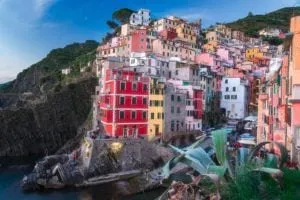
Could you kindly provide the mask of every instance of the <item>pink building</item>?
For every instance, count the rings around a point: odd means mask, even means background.
[[[157,56],[170,57],[177,57],[182,59],[183,60],[187,60],[194,61],[196,52],[195,53],[195,49],[190,45],[184,42],[176,41],[171,41],[159,39],[155,39],[153,42],[153,54],[154,52]]]
[[[210,66],[212,66],[210,67],[214,66],[214,55],[213,55],[209,53],[202,53],[198,55],[196,55],[195,60],[196,63],[199,64]]]
[[[145,29],[138,29],[134,31],[133,30],[131,37],[130,44],[131,48],[131,52],[135,52],[139,53],[152,51],[151,50],[151,45],[150,41],[147,37],[147,30]]]

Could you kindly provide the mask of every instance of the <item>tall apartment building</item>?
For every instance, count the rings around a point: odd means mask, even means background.
[[[107,69],[105,78],[103,81],[103,91],[100,95],[99,104],[101,112],[100,114],[101,118],[100,119],[103,125],[107,135],[114,137],[130,137],[147,136],[148,124],[148,113],[149,91],[150,77],[143,77],[141,74],[130,71]]]
[[[246,117],[248,113],[248,84],[247,80],[244,80],[240,78],[236,78],[224,77],[222,80],[222,87],[221,92],[222,90],[221,108],[225,109],[226,113],[226,116],[231,119],[242,119]]]

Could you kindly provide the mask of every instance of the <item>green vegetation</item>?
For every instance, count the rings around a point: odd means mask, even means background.
[[[47,56],[47,57],[32,66],[34,68],[39,68],[43,69],[43,75],[41,79],[40,78],[41,84],[51,80],[55,79],[54,83],[55,82],[59,82],[64,79],[69,80],[80,75],[80,68],[86,66],[89,62],[94,60],[96,55],[96,48],[98,47],[98,43],[96,41],[88,40],[83,43],[75,43],[68,45],[63,48],[53,49]],[[62,75],[61,70],[69,67],[71,68],[71,74],[67,76]]]
[[[110,29],[113,29],[113,32],[110,32],[106,33],[102,40],[103,43],[105,43],[111,39],[113,37],[121,33],[121,25],[128,23],[129,23],[130,18],[131,14],[136,11],[134,11],[128,8],[121,8],[123,9],[116,10],[112,15],[112,20],[108,20],[106,23]]]
[[[117,20],[119,23],[124,24],[129,23],[129,20],[132,13],[135,12],[135,11],[128,8],[123,8],[121,9],[120,9],[116,11],[112,14],[112,18],[113,20]]]
[[[296,15],[300,15],[300,7],[286,7],[288,8],[283,8],[273,12],[265,14],[266,15],[254,15],[250,12],[247,17],[238,20],[234,22],[228,24],[229,26],[235,30],[237,30],[242,31],[246,33],[246,35],[253,37],[258,37],[258,31],[264,28],[277,28],[283,30],[284,32],[288,32],[289,28],[290,19],[291,17]]]
[[[283,167],[287,160],[288,154],[284,146],[279,143],[273,142],[265,142],[258,145],[252,149],[246,148],[228,149],[227,144],[227,136],[228,132],[225,128],[212,133],[213,146],[216,153],[213,159],[200,147],[204,139],[198,141],[187,148],[180,149],[171,145],[169,146],[179,154],[169,161],[163,168],[163,174],[165,178],[175,180],[171,170],[179,163],[184,163],[194,170],[184,175],[191,177],[192,181],[185,183],[194,188],[193,194],[199,190],[204,191],[210,191],[223,199],[245,200],[252,199],[299,199],[300,195],[299,187],[300,181],[299,182],[300,172],[296,170],[291,170]],[[273,154],[269,153],[261,156],[260,151],[264,146],[270,144],[279,148],[280,152],[280,158]],[[209,179],[216,186],[213,192],[202,181],[205,177]],[[176,181],[183,181],[177,178]]]
[[[54,91],[59,91],[64,83],[68,83],[80,75],[80,69],[87,66],[86,65],[90,62],[94,60],[96,56],[96,50],[99,44],[98,42],[92,40],[88,40],[83,43],[75,43],[68,45],[63,48],[58,48],[51,51],[44,59],[26,69],[22,72],[18,74],[17,80],[11,82],[4,85],[0,85],[0,91],[22,92],[27,91],[39,91],[42,84],[47,86],[43,89],[47,90],[54,89]],[[128,8],[123,8],[115,11],[112,15],[112,19],[107,21],[107,25],[114,31],[108,33],[103,37],[102,42],[106,42],[112,38],[120,33],[121,29],[120,25],[128,23],[131,15],[134,11]],[[61,70],[65,68],[71,68],[71,73],[67,76],[62,74]],[[86,72],[90,72],[92,70],[90,66],[85,69]]]
[[[7,83],[0,84],[0,92],[5,92],[9,89],[11,82],[5,82]]]
[[[280,38],[274,37],[263,37],[263,39],[262,37],[263,41],[267,41],[270,45],[274,45],[277,46],[283,44],[284,40]]]
[[[44,58],[42,60],[19,73],[16,80],[9,83],[5,85],[6,91],[16,92],[39,91],[42,84],[47,86],[43,89],[49,90],[53,89],[58,92],[61,87],[64,81],[68,82],[72,79],[80,75],[80,68],[86,66],[89,62],[94,60],[96,55],[96,50],[99,44],[95,41],[91,40],[88,40],[83,43],[75,43],[68,45],[63,48],[54,49]],[[66,76],[62,74],[61,70],[70,67],[72,71],[70,75]]]

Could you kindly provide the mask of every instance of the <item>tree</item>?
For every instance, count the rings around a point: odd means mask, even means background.
[[[252,12],[251,11],[248,13],[248,17],[250,17],[254,16]]]
[[[122,25],[123,24],[129,23],[129,21],[131,14],[135,12],[135,11],[132,10],[128,8],[124,8],[120,9],[116,11],[112,14],[112,18],[115,20],[119,21]]]
[[[111,20],[109,20],[105,23],[110,27],[108,28],[115,29],[118,27],[118,24],[115,22]]]

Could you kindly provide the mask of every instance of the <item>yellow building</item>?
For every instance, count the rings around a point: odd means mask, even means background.
[[[207,52],[212,52],[210,53],[215,52],[216,52],[216,49],[219,44],[218,41],[209,41],[209,42],[203,45],[202,48]]]
[[[176,28],[177,35],[181,40],[189,43],[196,44],[196,33],[194,31],[193,27],[190,25],[186,23],[183,23],[179,24]]]
[[[159,83],[159,80],[155,79],[152,79],[149,94],[149,99],[148,120],[148,136],[149,140],[152,140],[156,138],[160,138],[164,131],[164,92],[165,84],[163,83]]]
[[[254,48],[250,48],[246,50],[246,59],[249,60],[250,60],[256,57],[257,58],[262,58],[263,56],[263,52],[257,47],[252,47]]]
[[[230,38],[232,37],[231,32],[232,34],[232,29],[223,24],[218,24],[217,26],[216,24],[215,31],[220,33],[226,38]]]

